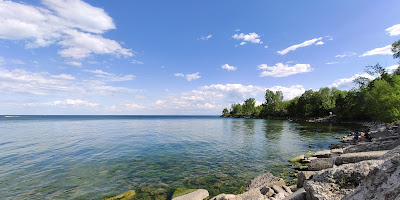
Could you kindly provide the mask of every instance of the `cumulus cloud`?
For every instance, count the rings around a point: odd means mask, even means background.
[[[17,59],[12,59],[10,62],[13,64],[17,65],[21,65],[26,64],[22,61]]]
[[[390,35],[391,36],[395,36],[400,35],[400,24],[395,24],[397,25],[394,25],[386,29],[386,30]]]
[[[363,74],[356,74],[353,76],[349,78],[344,78],[336,80],[330,85],[327,87],[333,87],[341,89],[343,89],[347,90],[353,88],[355,85],[354,80],[355,80],[360,77],[363,77],[372,80],[376,77],[370,75],[370,74],[365,73]]]
[[[264,101],[263,97],[267,89],[274,91],[282,91],[284,96],[285,100],[291,99],[304,93],[305,91],[304,87],[300,85],[295,85],[290,87],[276,86],[268,88],[259,86],[236,84],[214,84],[200,87],[196,90],[176,94],[165,97],[154,102],[154,107],[161,109],[168,108],[172,110],[180,109],[184,110],[193,109],[210,109],[219,111],[233,103],[240,103],[248,98],[257,96],[261,97],[258,102],[258,106]]]
[[[209,40],[212,36],[213,35],[208,35],[206,36],[201,36],[200,39],[203,40]]]
[[[110,29],[116,29],[112,20],[103,9],[94,7],[80,0],[42,0],[43,6],[33,6],[26,4],[9,1],[0,1],[0,35],[0,39],[17,40],[21,40],[26,41],[26,48],[35,48],[48,46],[54,44],[61,45],[62,49],[58,53],[64,57],[76,59],[81,59],[89,56],[92,54],[111,54],[119,56],[132,56],[131,50],[122,48],[120,44],[113,40],[104,38],[100,35]]]
[[[100,79],[94,79],[77,81],[76,78],[71,75],[65,74],[56,75],[45,72],[32,72],[21,69],[8,70],[0,67],[0,93],[18,93],[38,95],[88,95],[97,95],[128,94],[141,91],[123,87],[116,87],[107,85],[107,80],[101,78]]]
[[[245,33],[235,34],[231,37],[238,40],[242,40],[242,43],[241,41],[240,45],[244,45],[248,42],[254,43],[261,44],[263,43],[260,38],[260,37],[257,33],[253,32],[254,33],[243,34]]]
[[[291,66],[287,64],[279,63],[278,63],[274,66],[269,66],[266,64],[262,64],[258,66],[258,70],[263,70],[260,75],[260,77],[270,76],[275,77],[285,77],[296,74],[301,73],[310,72],[313,70],[309,64],[296,64],[292,66]]]
[[[362,57],[376,55],[391,55],[394,53],[391,50],[391,45],[387,45],[387,46],[379,48],[376,48],[372,50],[368,51],[358,57]]]
[[[277,51],[278,54],[283,55],[287,54],[288,52],[293,51],[299,48],[308,46],[312,45],[316,43],[317,45],[321,45],[324,44],[321,40],[324,38],[322,37],[318,38],[316,38],[309,40],[305,41],[302,43],[291,46],[283,50],[279,51]]]
[[[116,75],[111,73],[105,72],[101,70],[95,69],[97,70],[82,70],[82,71],[90,73],[94,73],[96,77],[102,78],[103,81],[109,81],[111,82],[126,81],[132,80],[136,77],[133,75],[118,76]]]
[[[235,71],[237,68],[235,66],[231,66],[227,64],[225,64],[220,67],[223,69],[225,69],[229,71]]]
[[[334,56],[338,58],[349,57],[357,55],[357,53],[353,52],[346,52],[343,54],[341,54]]]
[[[182,73],[175,73],[174,76],[181,77],[185,77],[186,80],[189,81],[195,80],[200,78],[202,76],[199,76],[199,72],[195,72],[197,73],[190,74],[186,74],[186,75]]]
[[[386,70],[390,73],[392,73],[399,68],[400,65],[393,65],[386,68]]]

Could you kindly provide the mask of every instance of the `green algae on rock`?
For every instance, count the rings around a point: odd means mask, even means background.
[[[105,200],[133,200],[136,194],[135,190],[132,190],[128,191],[124,193],[117,195],[113,197],[106,198]]]

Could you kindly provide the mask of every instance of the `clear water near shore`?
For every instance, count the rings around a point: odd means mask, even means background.
[[[342,137],[354,127],[337,125],[301,123],[277,120],[219,118],[215,116],[18,116],[0,116],[0,199],[100,199],[134,189],[138,191],[140,197],[170,196],[171,190],[179,186],[194,187],[206,187],[211,193],[232,192],[259,174],[270,171],[278,174],[288,159],[311,150],[328,148],[328,144],[338,142],[334,137]]]

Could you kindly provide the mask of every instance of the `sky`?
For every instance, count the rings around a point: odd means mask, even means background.
[[[353,79],[362,76],[367,77],[364,66],[379,64],[390,71],[398,67],[398,60],[394,60],[389,46],[400,38],[400,0],[377,1],[353,0],[311,0],[307,1],[289,0],[280,1],[266,0],[243,1],[233,0],[207,0],[199,1],[173,0],[167,1],[139,0],[60,0],[10,1],[0,0],[0,115],[64,115],[217,115],[234,103],[239,103],[248,98],[255,98],[258,105],[264,102],[265,90],[282,91],[286,100],[299,96],[305,91],[311,89],[317,90],[322,87],[336,87],[343,90],[348,90],[354,87]]]

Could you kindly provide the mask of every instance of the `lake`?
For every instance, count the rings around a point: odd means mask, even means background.
[[[289,158],[314,150],[328,148],[329,144],[339,142],[335,137],[342,137],[354,127],[340,125],[301,123],[282,120],[240,119],[220,118],[216,116],[0,116],[0,199],[101,199],[131,190],[136,190],[140,199],[161,199],[169,198],[176,187],[207,188],[212,195],[221,192],[232,193],[259,174],[269,171],[276,175],[281,173]]]

